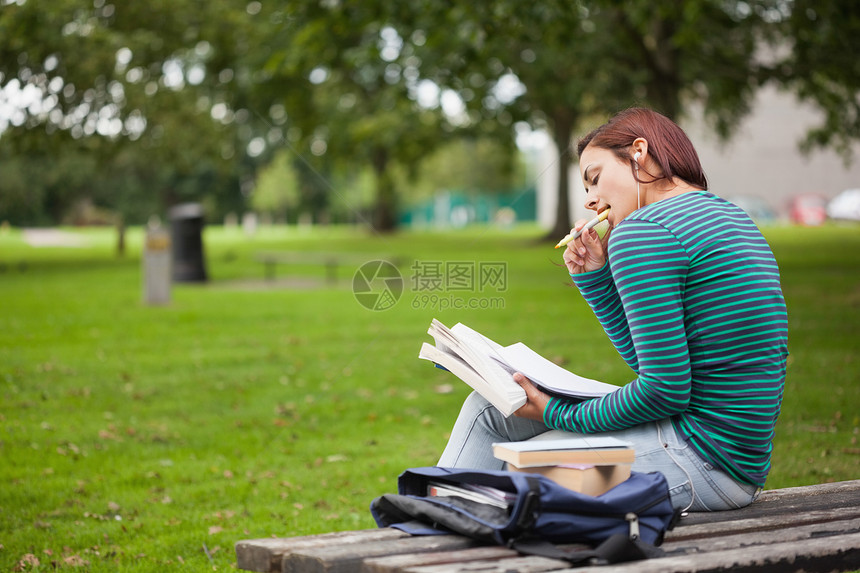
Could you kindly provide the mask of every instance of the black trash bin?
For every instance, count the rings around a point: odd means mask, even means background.
[[[207,282],[207,275],[205,266],[202,237],[204,221],[202,206],[196,202],[177,205],[170,209],[172,256],[172,277],[174,282]]]

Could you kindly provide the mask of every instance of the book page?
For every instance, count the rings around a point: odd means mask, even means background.
[[[435,341],[435,348],[425,343],[419,357],[433,361],[447,368],[488,400],[505,416],[509,416],[526,402],[526,394],[522,387],[513,380],[512,373],[504,368],[495,353],[495,349],[501,346],[473,330],[459,323],[450,329],[434,318],[428,331]]]
[[[466,362],[454,353],[446,352],[434,345],[424,343],[419,354],[419,358],[432,361],[438,366],[445,368],[482,395],[490,402],[506,417],[510,416],[526,402],[526,396],[524,391],[518,384],[515,392],[505,392],[506,389],[495,386],[486,380]]]
[[[480,503],[483,503],[504,509],[508,509],[511,504],[516,501],[516,495],[512,493],[486,486],[480,486],[472,484],[465,484],[458,486],[442,482],[432,481],[428,482],[427,491],[428,496],[435,497],[441,497],[454,496]]]
[[[453,352],[466,362],[488,382],[498,388],[501,392],[511,395],[525,394],[521,387],[513,380],[509,371],[503,368],[498,360],[492,341],[461,324],[456,325],[459,331],[455,332],[434,319],[429,332],[439,345],[440,340],[437,336],[441,334],[443,344],[449,345],[449,352]]]
[[[521,342],[495,350],[496,354],[511,368],[515,371],[519,371],[536,384],[553,393],[570,396],[576,398],[590,398],[599,397],[617,390],[618,386],[597,381],[577,375],[561,367],[537,353]]]
[[[456,323],[450,330],[459,337],[482,342],[493,351],[503,348],[503,346],[482,334],[461,323]]]

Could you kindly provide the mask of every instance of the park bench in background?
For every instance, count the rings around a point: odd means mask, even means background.
[[[276,277],[277,266],[286,266],[291,268],[290,274],[294,275],[295,267],[324,267],[326,282],[330,284],[338,283],[338,268],[348,267],[348,278],[352,278],[355,271],[362,265],[374,260],[384,260],[398,266],[400,261],[391,257],[362,255],[351,253],[327,253],[284,251],[266,251],[255,254],[255,260],[263,264],[264,270],[264,276],[267,281],[273,281]]]
[[[709,513],[694,513],[684,517],[676,528],[668,533],[662,547],[666,553],[664,557],[625,564],[575,568],[572,573],[656,573],[757,572],[779,573],[796,571],[813,572],[849,571],[860,569],[860,480],[765,491],[755,503],[740,510]],[[467,571],[484,573],[558,571],[570,569],[566,562],[538,557],[525,557],[506,547],[482,545],[459,535],[415,537],[391,528],[341,532],[299,537],[243,540],[236,544],[237,564],[240,569],[263,572],[392,573],[445,573]]]

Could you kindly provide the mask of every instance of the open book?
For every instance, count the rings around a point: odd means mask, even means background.
[[[449,328],[434,318],[428,331],[436,344],[423,343],[418,357],[433,362],[438,366],[450,371],[483,396],[507,417],[526,403],[526,393],[513,379],[514,372],[520,372],[548,394],[581,400],[602,396],[618,389],[618,387],[579,376],[570,372],[541,356],[522,343],[503,346],[460,323]]]

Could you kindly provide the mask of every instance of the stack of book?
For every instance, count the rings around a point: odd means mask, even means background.
[[[504,509],[509,509],[517,497],[515,494],[487,486],[483,486],[472,484],[466,484],[456,485],[444,482],[431,481],[428,485],[427,490],[427,496],[448,497],[455,497]]]
[[[610,436],[588,436],[551,440],[537,440],[518,442],[494,443],[493,448],[495,458],[506,461],[508,470],[542,475],[572,490],[594,496],[600,495],[629,478],[632,464],[635,459],[635,452],[629,443]]]

